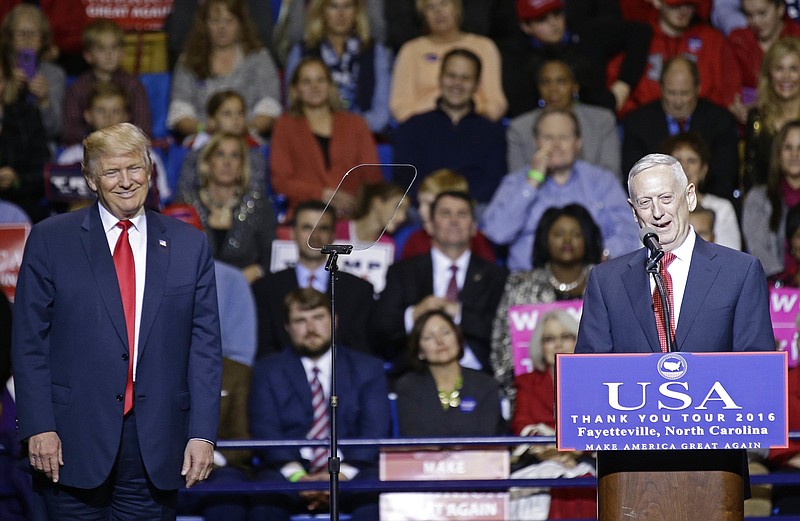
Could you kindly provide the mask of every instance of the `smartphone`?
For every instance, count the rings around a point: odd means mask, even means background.
[[[30,80],[35,76],[37,67],[36,58],[36,51],[33,49],[19,49],[16,53],[16,61],[17,65],[24,73],[27,79]]]

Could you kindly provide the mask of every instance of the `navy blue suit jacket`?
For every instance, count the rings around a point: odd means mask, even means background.
[[[291,347],[258,360],[253,367],[249,408],[252,436],[256,439],[302,439],[306,437],[313,420],[312,397],[309,383],[299,355]],[[343,439],[366,438],[384,438],[390,435],[390,414],[388,398],[388,388],[381,360],[337,345],[337,393],[339,397],[338,416],[338,436]],[[304,462],[298,448],[278,448],[259,451],[261,462],[276,469],[291,461]],[[376,464],[378,451],[376,447],[341,448],[343,461],[356,467]]]
[[[764,272],[758,260],[747,254],[707,242],[697,236],[675,335],[675,349],[679,351],[698,352],[721,351],[773,351],[775,347],[769,312],[768,288]],[[583,310],[575,353],[644,352],[660,352],[648,276],[644,267],[646,249],[642,249],[597,265],[591,273],[584,296]]]
[[[17,287],[13,329],[13,355],[20,440],[45,431],[56,431],[62,442],[64,464],[60,471],[60,485],[92,489],[103,483],[113,469],[122,433],[124,392],[127,376],[127,331],[116,272],[97,204],[88,208],[50,218],[33,227],[27,242]],[[186,443],[191,437],[215,441],[220,407],[221,353],[214,267],[205,235],[187,224],[147,211],[146,277],[140,325],[134,407],[142,457],[149,477],[157,488],[168,490],[184,486],[184,478],[180,475]]]

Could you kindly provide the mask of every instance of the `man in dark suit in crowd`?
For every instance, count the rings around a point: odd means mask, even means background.
[[[631,112],[622,120],[623,138],[622,170],[627,173],[637,160],[647,154],[659,152],[663,142],[670,136],[689,131],[699,134],[710,148],[711,156],[708,175],[703,188],[703,193],[711,193],[730,200],[734,200],[734,192],[738,186],[738,171],[739,167],[737,123],[728,110],[708,100],[699,98],[701,78],[695,63],[681,56],[668,60],[660,77],[661,99],[643,106]]]
[[[258,327],[258,347],[257,358],[283,349],[291,345],[289,336],[283,322],[283,301],[287,294],[299,288],[312,287],[329,296],[329,272],[324,269],[328,256],[309,246],[308,240],[314,230],[312,244],[316,247],[333,243],[335,236],[335,216],[333,211],[325,211],[325,204],[320,201],[306,201],[297,205],[292,229],[293,237],[298,249],[298,260],[296,266],[268,275],[252,285],[257,307]],[[372,352],[366,331],[374,301],[374,290],[370,282],[340,270],[336,279],[337,313],[337,342],[363,352]]]
[[[205,234],[186,224],[143,209],[152,170],[147,137],[135,126],[124,123],[93,132],[84,142],[84,176],[100,201],[83,210],[50,218],[34,227],[28,239],[17,286],[13,334],[13,358],[20,438],[26,442],[41,514],[52,520],[95,519],[174,520],[178,488],[205,480],[211,471],[219,414],[221,355],[214,266]]]
[[[575,353],[612,353],[667,352],[667,335],[673,336],[675,352],[768,351],[775,349],[769,312],[768,289],[765,274],[758,259],[747,254],[703,241],[689,224],[689,214],[697,205],[695,186],[689,183],[678,159],[660,154],[651,154],[643,158],[633,166],[628,178],[629,202],[640,227],[648,227],[654,230],[665,253],[662,263],[662,277],[671,280],[670,305],[673,321],[667,333],[660,314],[660,300],[653,296],[654,283],[644,267],[649,250],[644,248],[597,265],[591,272],[587,285]],[[645,451],[636,453],[611,451],[598,454],[598,469],[607,472],[614,469],[633,466],[643,471],[648,466],[685,463],[715,469],[738,469],[746,476],[747,466],[744,451],[732,450],[709,451]]]
[[[411,330],[417,317],[428,310],[443,309],[460,325],[467,345],[462,363],[469,367],[491,372],[489,357],[492,320],[504,288],[507,271],[471,253],[470,242],[477,229],[473,213],[473,201],[464,192],[441,192],[431,205],[432,248],[430,253],[397,262],[390,267],[387,273],[386,285],[380,297],[373,319],[376,342],[380,341],[386,358],[398,362],[404,359],[407,335]]]
[[[330,349],[331,314],[329,301],[324,294],[312,288],[303,288],[290,292],[284,299],[285,327],[291,340],[292,347],[257,361],[254,367],[249,405],[252,435],[257,439],[327,439],[329,426],[329,408],[332,353]],[[338,436],[347,439],[388,437],[390,430],[390,417],[387,386],[381,360],[337,345],[336,364],[338,407]],[[264,480],[313,481],[329,481],[327,465],[328,447],[318,448],[280,448],[259,450],[259,478]],[[329,499],[328,491],[307,491],[297,494],[272,494],[255,497],[251,519],[288,520],[290,514],[327,511]],[[341,479],[377,479],[377,447],[372,447],[341,448]],[[353,521],[373,521],[377,519],[377,494],[344,494],[342,498],[342,511],[350,513]]]

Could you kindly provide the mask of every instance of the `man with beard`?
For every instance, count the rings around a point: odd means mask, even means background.
[[[249,406],[252,436],[257,439],[327,439],[330,422],[329,408],[332,354],[330,348],[331,315],[329,302],[325,295],[312,288],[302,288],[289,293],[284,300],[285,325],[293,347],[261,359],[254,365]],[[342,385],[338,386],[338,436],[344,439],[389,437],[390,432],[390,417],[387,386],[381,361],[337,345],[336,374]],[[286,447],[258,450],[258,478],[271,481],[329,481],[328,446],[296,448]],[[291,514],[328,512],[330,494],[325,490],[283,494],[261,494],[254,499],[252,519],[288,520]],[[351,447],[340,449],[341,464],[340,480],[377,479],[377,447]],[[353,521],[378,519],[377,494],[365,493],[342,494],[341,510],[350,514]]]

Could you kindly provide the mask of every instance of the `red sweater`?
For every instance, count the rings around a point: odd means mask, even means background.
[[[270,158],[271,180],[274,192],[287,196],[290,213],[296,204],[305,200],[322,198],[322,191],[326,188],[335,188],[348,170],[360,164],[378,164],[378,156],[376,144],[366,123],[360,116],[344,111],[335,111],[328,153],[330,164],[326,166],[323,152],[305,117],[285,113],[275,122],[270,147]],[[382,180],[382,175],[379,167],[365,167],[352,172],[342,187],[354,195],[359,185],[367,182],[378,182]]]
[[[625,114],[638,107],[659,99],[662,95],[659,82],[663,66],[670,58],[680,55],[687,56],[697,64],[701,80],[700,89],[700,96],[726,108],[732,102],[739,85],[738,69],[730,66],[735,62],[733,54],[722,33],[708,25],[698,24],[689,27],[681,36],[674,38],[665,34],[657,22],[651,25],[653,32],[646,69],[638,84],[632,91],[627,101],[620,112],[620,116]],[[609,64],[610,77],[616,77],[621,60],[619,56]]]

